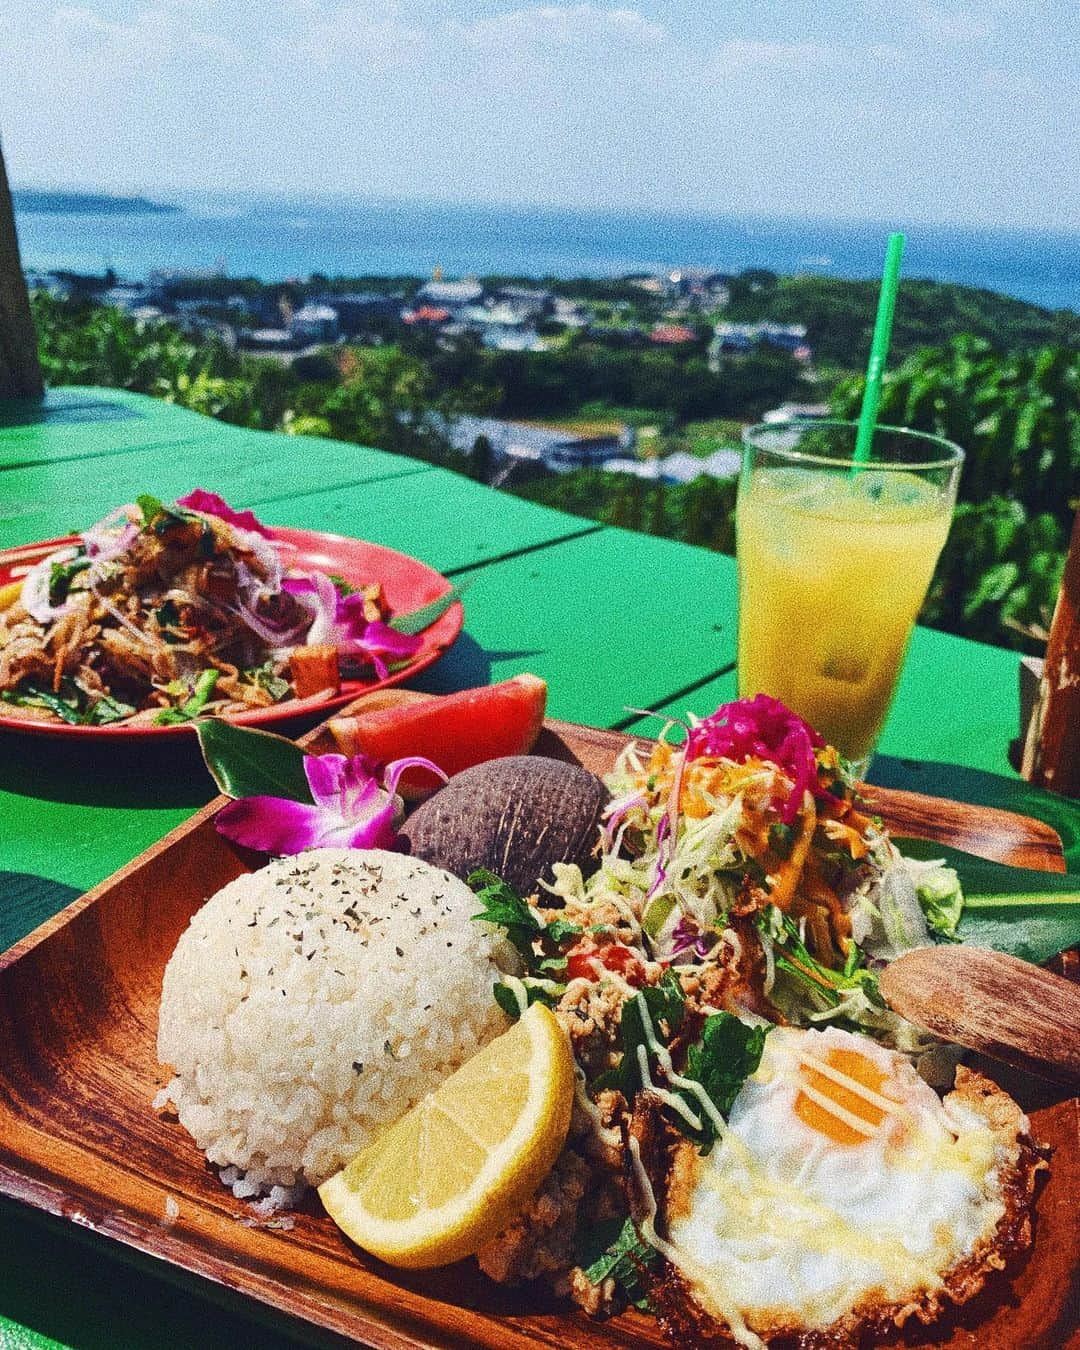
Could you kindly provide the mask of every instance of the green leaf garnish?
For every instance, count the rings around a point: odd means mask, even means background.
[[[616,1088],[630,1101],[643,1084],[637,1048],[643,1045],[651,1074],[656,1062],[649,1031],[654,1039],[666,1045],[681,1025],[685,1004],[685,997],[678,976],[666,970],[659,983],[641,989],[622,1006],[620,1024],[621,1058],[618,1067],[599,1076],[592,1085],[597,1089]]]
[[[274,673],[274,664],[272,658],[268,658],[262,665],[250,668],[244,671],[245,678],[255,685],[265,690],[274,702],[280,701],[286,697],[290,691],[289,682],[283,677]]]
[[[488,869],[477,869],[468,876],[467,883],[474,891],[482,907],[481,911],[472,917],[501,927],[505,930],[508,939],[531,969],[536,960],[532,944],[544,929],[529,907],[508,884]]]
[[[345,578],[339,574],[329,574],[329,578],[341,598],[346,598],[351,595],[360,593],[360,588],[353,585]]]
[[[875,1007],[884,1008],[875,973],[864,965],[864,954],[854,942],[849,945],[843,969],[838,970],[820,963],[810,952],[801,938],[798,926],[789,917],[770,905],[754,919],[759,929],[775,943],[774,958],[777,971],[782,972],[811,995],[822,1006],[837,1008],[844,1000],[845,991],[860,989]]]
[[[565,991],[566,986],[547,980],[538,980],[526,977],[521,981],[526,991],[527,1007],[539,1001],[552,1009]],[[517,1020],[522,1013],[517,995],[508,983],[498,982],[493,987],[493,995],[498,1006],[512,1019]]]
[[[141,494],[135,499],[143,518],[143,529],[148,528],[154,519],[166,510],[160,499],[148,494]]]
[[[389,627],[403,634],[411,636],[418,634],[430,626],[454,603],[460,600],[472,583],[471,578],[459,586],[454,586],[442,596],[412,612],[397,615],[389,620]]]
[[[155,725],[177,725],[196,719],[209,699],[221,674],[216,668],[207,668],[199,674],[191,694],[175,707],[167,708],[158,713],[154,720]]]
[[[758,1068],[769,1028],[744,1024],[738,1017],[725,1011],[707,1016],[700,1040],[689,1047],[686,1066],[682,1076],[700,1083],[718,1111],[725,1119],[745,1081]],[[699,1140],[706,1153],[716,1140],[716,1129],[709,1117],[700,1110],[701,1103],[691,1091],[684,1088],[678,1094],[702,1121],[703,1127],[699,1135],[680,1117],[675,1118],[681,1131]]]
[[[61,694],[39,688],[31,683],[23,685],[20,689],[0,691],[0,700],[16,706],[38,707],[50,710],[68,725],[108,725],[133,715],[137,709],[107,695],[91,696],[69,679],[64,679]]]
[[[268,732],[237,726],[217,717],[196,721],[195,726],[204,760],[220,791],[234,798],[262,795],[278,796],[307,803],[314,802],[303,767],[305,754],[294,742]]]
[[[1041,965],[1080,942],[1080,875],[1011,867],[985,860],[938,843],[906,838],[894,840],[903,855],[925,859],[941,859],[958,873],[965,901],[955,934],[963,942],[998,950]]]
[[[529,906],[510,885],[488,869],[477,869],[467,877],[468,885],[473,889],[483,909],[472,918],[501,927],[519,954],[529,974],[543,976],[550,972],[560,972],[566,968],[566,957],[559,951],[560,944],[579,936],[583,930],[579,926],[557,918],[546,924],[540,920]],[[498,992],[496,998],[502,1008],[508,1010]],[[538,941],[540,945],[540,952],[535,948]]]
[[[579,1234],[576,1244],[584,1261],[592,1249],[602,1245],[601,1254],[584,1267],[584,1273],[592,1284],[599,1285],[609,1278],[614,1278],[622,1289],[629,1301],[639,1308],[647,1305],[647,1290],[644,1273],[656,1265],[659,1259],[659,1252],[639,1239],[632,1220],[628,1216],[619,1228],[617,1220],[611,1220],[584,1234]]]
[[[547,923],[542,930],[542,935],[553,943],[558,945],[569,939],[575,938],[581,935],[583,931],[582,927],[562,919],[557,918]]]
[[[91,566],[91,559],[83,554],[66,562],[51,564],[48,590],[48,599],[51,606],[58,606],[67,598],[73,578]]]

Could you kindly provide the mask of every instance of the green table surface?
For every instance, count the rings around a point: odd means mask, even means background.
[[[464,635],[442,660],[415,681],[417,687],[444,692],[531,671],[548,680],[551,716],[654,733],[660,724],[634,710],[704,714],[735,695],[735,568],[731,559],[690,547],[597,525],[528,503],[422,463],[345,443],[246,431],[125,391],[72,388],[51,391],[44,402],[0,404],[0,549],[64,534],[144,491],[167,499],[198,485],[221,492],[233,505],[255,507],[266,522],[366,538],[420,558],[468,586]],[[0,739],[0,951],[151,844],[212,796],[209,781],[196,755],[144,747],[76,747],[9,733]],[[320,1343],[310,1330],[267,1317],[248,1303],[143,1260],[135,1267],[110,1243],[4,1202],[0,1208],[0,1348],[61,1345],[75,1348],[277,1346]],[[1080,811],[1017,780],[1006,756],[1017,729],[1017,655],[919,628],[871,775],[878,781],[1026,812],[1049,820],[1062,834],[1072,865],[1080,870]]]

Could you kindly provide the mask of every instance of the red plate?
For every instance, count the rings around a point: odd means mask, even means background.
[[[393,615],[415,611],[446,593],[451,587],[448,579],[415,558],[378,545],[323,532],[272,527],[271,536],[290,547],[282,551],[285,567],[340,575],[354,585],[378,580]],[[434,663],[455,641],[463,626],[463,608],[457,601],[420,635],[424,644],[406,667],[390,673],[385,680],[346,680],[332,697],[317,695],[239,714],[228,719],[242,725],[261,726],[341,707],[363,693],[405,681]],[[192,734],[191,723],[177,726],[130,725],[82,726],[26,720],[0,712],[0,727],[32,734],[67,737],[162,737]],[[0,587],[21,578],[40,559],[60,547],[78,541],[75,535],[0,551]]]

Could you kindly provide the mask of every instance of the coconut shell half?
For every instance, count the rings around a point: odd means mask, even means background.
[[[540,756],[512,756],[486,762],[458,774],[408,818],[400,830],[412,854],[464,879],[477,868],[489,868],[522,894],[530,894],[555,862],[574,862],[586,870],[608,794],[600,779],[580,766]]]

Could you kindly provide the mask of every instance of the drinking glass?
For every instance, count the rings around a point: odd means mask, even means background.
[[[739,592],[738,678],[740,697],[766,692],[790,706],[864,773],[890,708],[911,633],[951,523],[964,451],[945,439],[901,428],[876,427],[869,459],[855,463],[856,422],[811,420],[760,424],[746,430],[736,515]]]

